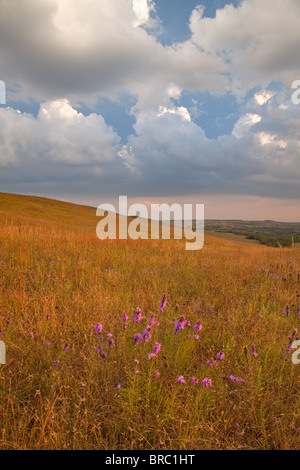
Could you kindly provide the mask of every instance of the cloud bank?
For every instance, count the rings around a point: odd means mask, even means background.
[[[160,23],[153,0],[43,0],[20,0],[16,2],[0,0],[0,70],[7,85],[10,108],[0,107],[0,185],[5,190],[22,190],[47,188],[48,192],[80,194],[87,197],[120,194],[132,196],[170,196],[194,194],[239,194],[278,198],[298,198],[300,173],[300,119],[299,108],[291,103],[289,91],[292,81],[300,77],[299,23],[300,0],[243,0],[238,7],[227,5],[217,11],[214,18],[205,17],[205,9],[200,4],[190,14],[190,40],[165,46],[160,40]],[[231,132],[214,138],[207,138],[204,129],[193,119],[202,108],[196,100],[193,109],[182,101],[185,95],[206,92],[220,98],[231,93],[239,105],[239,114]],[[128,112],[135,118],[134,131],[123,146],[116,130],[105,122],[98,104],[101,97],[120,101],[124,95],[135,97],[135,103]],[[39,103],[39,113],[35,115],[18,111],[18,103]],[[80,103],[95,111],[83,114],[80,110]]]

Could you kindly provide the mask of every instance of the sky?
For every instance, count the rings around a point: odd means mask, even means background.
[[[103,0],[0,0],[0,129],[0,192],[36,195],[95,206],[105,203],[117,203],[119,195],[127,195],[130,202],[205,203],[205,218],[226,219],[300,221],[300,106],[292,102],[292,83],[300,78],[300,0]],[[6,101],[2,100],[3,88],[6,84]]]

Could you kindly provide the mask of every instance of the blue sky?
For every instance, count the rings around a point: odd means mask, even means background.
[[[160,35],[160,41],[164,44],[172,45],[175,42],[182,42],[191,38],[191,32],[189,26],[190,15],[194,8],[200,4],[205,7],[204,14],[207,17],[215,17],[216,10],[221,9],[227,4],[232,4],[236,6],[240,3],[240,0],[226,1],[228,0],[204,0],[200,2],[196,0],[159,0],[155,2],[157,14],[162,23],[162,31]]]
[[[126,194],[133,201],[205,202],[208,218],[227,218],[299,220],[299,135],[300,123],[299,108],[291,100],[291,83],[300,78],[299,24],[300,4],[299,0],[245,0],[241,1],[207,0],[113,0],[83,0],[47,0],[42,4],[37,0],[21,0],[18,4],[0,2],[0,79],[5,81],[7,88],[7,103],[0,105],[0,191],[42,195],[92,205],[115,201],[120,194]]]

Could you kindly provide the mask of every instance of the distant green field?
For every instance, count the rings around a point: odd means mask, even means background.
[[[239,242],[248,244],[255,245],[259,243],[257,240],[251,240],[246,238],[246,236],[242,235],[238,235],[231,233],[221,232],[206,230],[205,233],[216,238],[220,239],[229,240],[235,242]]]
[[[248,242],[256,242],[264,245],[276,247],[283,246],[292,246],[293,244],[300,243],[300,223],[292,223],[269,221],[253,221],[231,220],[207,220],[205,223],[205,231],[215,236],[219,236],[222,238],[227,238],[229,233],[233,236],[227,239],[234,240],[236,236],[241,238]]]

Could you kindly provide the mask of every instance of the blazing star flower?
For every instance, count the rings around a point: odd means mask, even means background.
[[[156,357],[158,353],[159,353],[161,348],[161,344],[157,342],[156,341],[153,348],[153,352],[149,354],[148,355],[148,359],[150,360]]]
[[[286,306],[285,312],[287,316],[288,314],[289,316],[290,311],[289,306]]]
[[[159,306],[160,311],[163,312],[164,308],[166,307],[167,301],[167,297],[165,293],[164,293],[160,303]]]
[[[176,334],[184,329],[185,323],[185,319],[184,315],[181,315],[178,320],[175,326],[174,330],[174,334]]]
[[[107,353],[103,351],[102,353],[101,351],[101,355],[102,361],[105,361],[107,357]]]
[[[137,366],[140,362],[139,360],[135,359],[134,361]]]
[[[136,344],[140,343],[143,339],[142,335],[139,333],[138,333],[134,335],[133,339],[133,343]]]
[[[136,370],[135,373],[136,375],[140,373],[140,370]]]
[[[202,329],[202,325],[200,321],[197,321],[197,322],[194,327],[195,332],[197,333]]]
[[[242,384],[240,383],[245,383],[245,380],[242,378],[235,377],[234,375],[230,375],[229,378],[229,380],[233,383]]]
[[[48,321],[50,319],[50,315],[48,314],[46,314],[45,317]]]
[[[142,337],[145,342],[149,342],[151,338],[152,327],[149,324],[144,331]]]
[[[96,349],[98,353],[99,352],[103,350],[103,346],[102,345],[98,345]]]
[[[9,318],[5,318],[4,322],[5,320],[5,323],[9,324],[11,321]]]
[[[181,375],[177,378],[177,382],[183,384],[187,383],[186,382],[183,376]]]
[[[35,333],[31,332],[29,334],[30,339],[34,339],[34,334]]]
[[[141,320],[141,311],[140,307],[137,307],[135,314],[135,315],[134,319],[135,323],[139,323]]]
[[[107,338],[107,346],[110,348],[112,348],[115,342],[113,338],[113,335],[110,333],[108,333],[107,336],[108,340]]]
[[[102,332],[103,327],[101,323],[97,322],[95,326],[95,329],[97,334],[101,334]]]
[[[69,344],[64,344],[63,349],[63,351],[67,351],[69,348]]]
[[[58,366],[60,362],[59,360],[55,360],[54,363],[54,367],[58,367]]]
[[[258,353],[256,351],[256,345],[253,343],[251,347],[251,355],[256,358],[258,357]]]
[[[155,317],[155,313],[152,313],[151,316],[150,316],[148,321],[149,325],[155,326],[156,324]]]
[[[225,354],[223,350],[222,350],[218,352],[216,356],[217,359],[219,360],[223,360],[225,356]]]
[[[157,371],[153,373],[152,376],[153,377],[157,377],[157,379],[160,375],[160,373],[161,372]]]
[[[121,321],[124,322],[128,321],[129,318],[127,314],[125,313],[124,312],[121,318]]]
[[[200,336],[198,335],[194,335],[194,339],[197,340],[199,340]]]
[[[48,341],[45,342],[45,347],[49,348],[50,346],[50,342]]]
[[[117,389],[120,389],[121,388],[121,384],[118,384],[117,387]]]
[[[212,387],[212,380],[208,378],[204,378],[202,382],[200,383],[203,384],[205,387],[209,388],[207,387]]]
[[[207,362],[207,366],[212,367],[217,367],[218,365],[217,361],[215,360],[208,360]]]
[[[185,321],[184,324],[184,326],[190,327],[191,326],[191,322],[189,321]]]
[[[157,342],[155,342],[153,349],[153,353],[156,355],[160,352],[161,348],[161,344]]]
[[[199,381],[196,377],[192,377],[191,381],[192,379],[192,384],[194,385],[196,385],[200,382]]]

